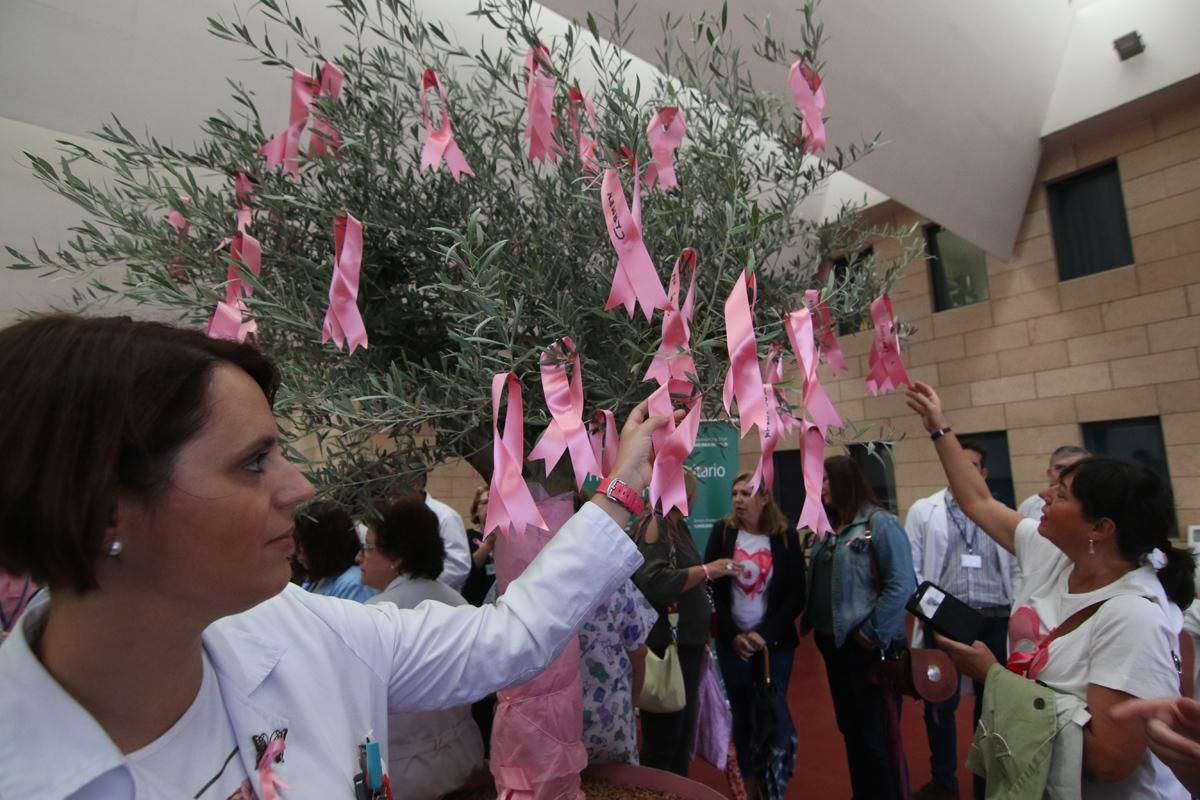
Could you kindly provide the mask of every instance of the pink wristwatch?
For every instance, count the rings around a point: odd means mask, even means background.
[[[597,491],[620,505],[634,515],[640,514],[644,508],[644,503],[639,493],[634,490],[624,482],[618,479],[606,478],[600,482]]]

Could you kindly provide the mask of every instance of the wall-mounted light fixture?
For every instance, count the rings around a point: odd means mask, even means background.
[[[1114,40],[1113,45],[1121,61],[1127,60],[1143,52],[1145,48],[1144,43],[1140,35],[1136,30],[1121,36]]]

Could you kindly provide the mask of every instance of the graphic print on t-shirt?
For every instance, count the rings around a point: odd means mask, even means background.
[[[769,547],[750,554],[739,546],[734,551],[733,559],[740,569],[734,578],[738,589],[752,599],[765,591],[772,565],[772,554]]]

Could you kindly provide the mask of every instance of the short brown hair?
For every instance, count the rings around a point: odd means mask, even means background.
[[[760,533],[772,535],[785,533],[789,529],[789,524],[785,514],[776,503],[773,497],[766,487],[765,482],[761,482],[756,494],[764,498],[765,502],[760,516],[759,523]],[[753,477],[753,472],[742,472],[737,475],[732,483],[731,488],[741,483],[750,481]],[[725,520],[726,524],[731,528],[736,529],[739,525],[735,514],[732,510]]]
[[[388,558],[399,559],[401,574],[435,581],[443,571],[445,548],[440,533],[438,517],[426,504],[423,498],[415,493],[404,493],[379,506],[379,518],[372,527],[376,535],[376,547]]]
[[[198,332],[124,317],[88,318],[64,313],[31,318],[0,331],[0,514],[0,567],[15,573],[27,573],[38,583],[84,592],[97,587],[94,568],[114,512],[118,491],[125,490],[150,498],[167,483],[177,450],[203,427],[208,415],[208,388],[214,366],[223,362],[241,369],[259,384],[270,403],[280,382],[277,368],[253,346],[210,338]]]

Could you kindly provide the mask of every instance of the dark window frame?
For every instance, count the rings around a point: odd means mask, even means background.
[[[1046,199],[1059,279],[1065,281],[1096,274],[1131,265],[1135,263],[1118,163],[1115,159],[1095,165],[1045,184]]]
[[[945,274],[945,268],[936,236],[943,231],[953,233],[940,224],[931,222],[923,227],[926,253],[929,265],[930,294],[933,300],[933,309],[935,313],[970,306],[990,300],[990,285],[985,287],[984,296],[967,303],[953,304],[949,298],[948,283]],[[987,281],[986,268],[983,279]]]

